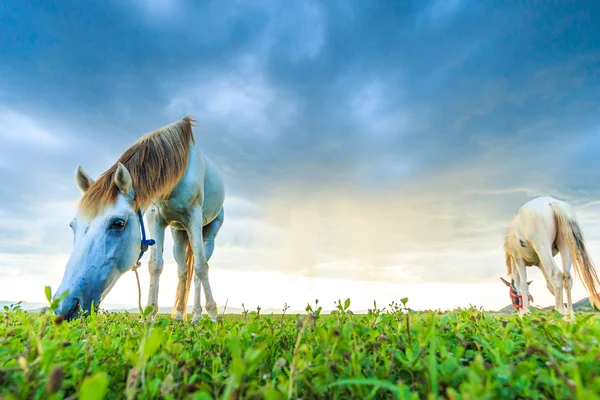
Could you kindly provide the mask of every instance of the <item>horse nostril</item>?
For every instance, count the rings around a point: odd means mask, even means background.
[[[81,302],[79,298],[73,298],[70,309],[68,311],[66,316],[68,320],[72,319],[77,317],[80,309]]]

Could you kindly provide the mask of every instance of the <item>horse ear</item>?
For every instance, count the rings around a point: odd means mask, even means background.
[[[509,287],[511,286],[511,284],[503,278],[501,276],[500,278],[505,285]]]
[[[528,286],[534,281],[532,280],[527,282]]]
[[[83,169],[81,165],[78,165],[78,166],[75,173],[75,178],[76,184],[78,187],[82,192],[86,192],[89,188],[94,182],[94,181]]]
[[[114,178],[115,184],[123,194],[129,196],[132,188],[132,179],[130,174],[126,167],[121,163],[119,162]]]

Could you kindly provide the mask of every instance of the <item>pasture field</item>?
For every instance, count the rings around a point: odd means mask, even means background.
[[[359,315],[350,313],[350,301],[340,302],[336,314],[322,315],[314,302],[303,315],[261,315],[255,312],[238,315],[221,315],[216,323],[204,320],[196,324],[172,320],[160,314],[155,320],[134,314],[100,313],[70,322],[57,320],[52,313],[27,313],[16,307],[6,307],[0,326],[0,399],[46,399],[79,398],[86,400],[108,398],[278,399],[295,398],[367,399],[371,398],[524,399],[598,399],[600,391],[600,319],[597,313],[578,314],[575,323],[566,323],[552,312],[536,312],[528,318],[483,312],[475,308],[443,312],[412,312],[406,308],[411,302],[400,302]]]

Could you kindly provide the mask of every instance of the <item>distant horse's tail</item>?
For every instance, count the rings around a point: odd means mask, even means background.
[[[600,309],[600,281],[597,274],[592,260],[587,249],[582,232],[574,215],[570,215],[563,207],[555,203],[550,203],[558,226],[558,230],[564,239],[568,248],[574,267],[583,283],[590,295],[590,302]]]
[[[175,304],[172,311],[172,316],[175,316],[177,307],[180,300],[183,304],[183,319],[186,320],[187,310],[187,306],[191,284],[194,274],[194,255],[193,250],[188,237],[188,240],[186,246],[186,263],[187,275],[186,284],[182,300],[178,296],[180,288],[180,283],[178,283],[176,294]]]

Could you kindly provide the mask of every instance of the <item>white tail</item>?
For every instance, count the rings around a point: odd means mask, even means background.
[[[557,222],[558,230],[566,242],[574,267],[588,292],[590,295],[590,302],[594,304],[596,308],[600,308],[600,281],[597,274],[592,260],[587,250],[582,231],[574,217],[572,217],[561,207],[555,203],[551,203],[552,209]]]

